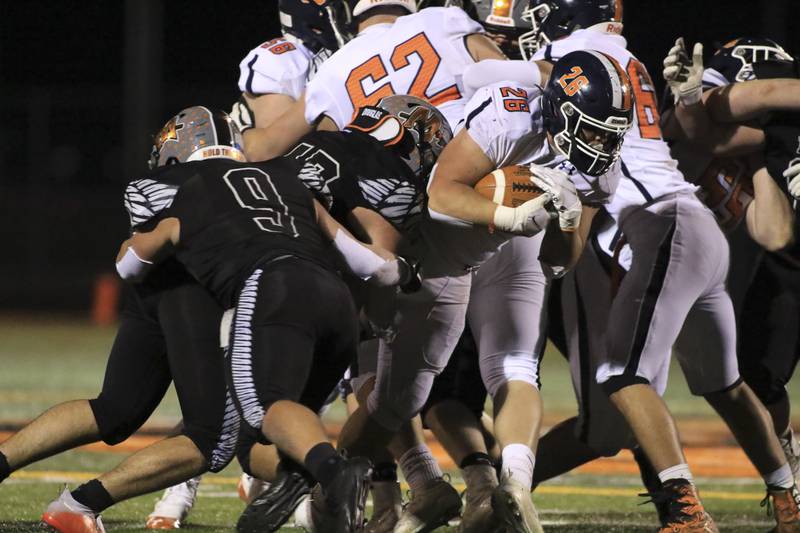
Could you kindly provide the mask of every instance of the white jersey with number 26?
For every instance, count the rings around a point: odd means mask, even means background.
[[[333,120],[340,130],[350,122],[357,107],[376,104],[381,98],[394,94],[408,94],[425,99],[440,109],[453,127],[462,117],[465,102],[461,77],[465,67],[474,62],[466,47],[465,38],[470,34],[483,32],[483,28],[458,7],[443,8],[433,7],[424,9],[415,14],[399,17],[394,23],[371,25],[331,56],[319,69],[307,86],[305,99],[307,123],[311,124],[324,115]]]

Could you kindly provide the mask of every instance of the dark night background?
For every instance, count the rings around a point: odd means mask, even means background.
[[[228,109],[237,96],[238,63],[250,49],[278,33],[277,0],[250,2],[211,2],[180,0],[117,0],[78,2],[70,0],[0,0],[0,76],[3,96],[0,111],[0,239],[0,310],[29,309],[88,310],[96,276],[112,272],[117,247],[126,234],[127,219],[120,199],[125,182],[146,170],[150,134],[182,107],[199,104]],[[689,44],[702,39],[708,57],[716,44],[741,35],[765,35],[779,41],[791,53],[800,53],[800,1],[796,0],[626,0],[624,7],[625,32],[630,47],[648,67],[657,85],[661,86],[661,61],[676,37],[683,35]]]

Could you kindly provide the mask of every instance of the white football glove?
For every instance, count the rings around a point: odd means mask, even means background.
[[[702,98],[703,54],[703,43],[695,43],[691,59],[689,59],[684,42],[683,37],[679,37],[663,62],[664,66],[663,75],[676,99],[685,105],[697,104]]]
[[[526,202],[515,208],[508,207],[500,205],[495,209],[493,225],[498,230],[520,235],[533,236],[546,228],[549,221],[556,215],[545,208],[546,204],[552,200],[552,196],[546,192],[539,196]]]
[[[241,133],[244,133],[245,131],[254,127],[254,118],[251,110],[244,97],[242,96],[234,103],[230,112],[229,115],[232,120],[238,127]]]
[[[797,201],[800,197],[800,158],[791,161],[787,169],[782,173],[787,182],[788,190],[792,197]]]
[[[554,206],[558,214],[560,228],[564,232],[574,232],[579,228],[582,211],[582,205],[578,197],[575,185],[566,173],[556,169],[534,164],[529,165],[532,175],[531,181],[538,187],[550,195]]]

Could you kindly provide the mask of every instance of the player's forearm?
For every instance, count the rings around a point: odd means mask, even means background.
[[[769,174],[765,167],[761,167],[753,174],[754,198],[748,207],[746,215],[746,220],[748,231],[753,239],[764,248],[769,251],[774,251],[782,249],[794,242],[793,223],[794,214],[787,198]]]
[[[580,225],[576,231],[568,232],[563,232],[558,224],[553,222],[549,224],[544,236],[540,255],[540,259],[550,267],[560,270],[562,274],[575,266],[581,256],[591,228],[593,218],[599,209],[584,206],[582,210]]]
[[[488,226],[494,222],[494,214],[497,208],[496,204],[480,195],[471,186],[455,181],[432,176],[432,182],[428,192],[429,196],[428,206],[430,210],[452,218],[470,223]]]
[[[462,79],[467,97],[470,96],[482,87],[502,81],[512,81],[526,87],[530,87],[543,84],[540,62],[531,62],[519,60],[507,60],[487,59],[468,66],[464,71]],[[548,76],[551,69],[551,65],[547,70]]]
[[[667,137],[674,140],[685,140],[700,144],[707,150],[712,149],[709,140],[714,125],[702,101],[688,106],[678,102],[671,113],[665,114],[662,124]]]
[[[766,112],[777,111],[800,111],[800,80],[794,79],[765,79],[733,84],[722,88],[712,90],[706,102],[709,113],[713,120],[721,122],[740,122],[757,118]]]

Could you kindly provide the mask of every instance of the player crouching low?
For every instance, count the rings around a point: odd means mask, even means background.
[[[317,204],[283,159],[254,165],[242,163],[235,132],[233,146],[211,145],[201,133],[205,124],[219,122],[235,131],[226,115],[197,107],[185,110],[177,117],[192,116],[176,134],[175,142],[187,147],[173,162],[193,165],[188,173],[182,164],[167,167],[158,177],[164,185],[148,197],[146,188],[138,188],[157,223],[153,231],[136,234],[122,244],[116,267],[125,280],[137,280],[155,263],[173,255],[226,309],[235,306],[227,361],[229,384],[242,419],[294,460],[303,464],[321,484],[315,490],[312,509],[318,523],[330,531],[351,532],[361,525],[371,464],[365,459],[341,457],[329,442],[316,412],[351,360],[357,339],[356,315],[348,289],[337,274],[329,245],[330,240],[356,275],[383,285],[396,284],[409,270],[390,253],[358,243]],[[319,304],[310,309],[303,304],[310,296]]]

